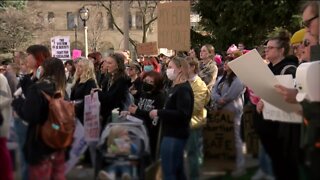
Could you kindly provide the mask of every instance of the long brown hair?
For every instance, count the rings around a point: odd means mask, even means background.
[[[114,59],[117,64],[118,67],[117,72],[114,73],[112,77],[112,82],[114,82],[121,78],[125,78],[126,77],[125,68],[126,70],[124,63],[125,56],[123,54],[119,53],[113,53],[115,54],[110,54],[109,57],[113,59]]]
[[[65,93],[66,85],[66,79],[64,67],[62,60],[52,57],[45,60],[42,65],[44,71],[42,76],[41,79],[43,79],[47,78],[52,79],[55,84],[56,88],[57,91],[61,91],[62,95],[63,94]]]

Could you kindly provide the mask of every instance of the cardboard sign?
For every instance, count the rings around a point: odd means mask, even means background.
[[[256,109],[254,106],[246,105],[243,110],[243,115],[242,115],[244,126],[244,138],[245,138],[247,154],[249,154],[258,155],[259,149],[259,138],[256,132],[255,131],[253,123],[254,115]]]
[[[158,55],[158,53],[157,42],[146,42],[148,43],[143,43],[137,44],[137,51],[138,55]]]
[[[232,112],[226,111],[220,110],[222,111],[217,111],[213,112],[213,115],[210,120],[208,120],[207,124],[203,131],[204,149],[204,155],[205,163],[211,161],[210,166],[217,167],[221,169],[231,169],[234,167],[235,163],[236,152],[235,147],[234,121],[234,116]]]
[[[51,38],[51,43],[52,57],[54,57],[65,60],[70,59],[71,59],[70,50],[70,37],[68,36],[56,36]]]
[[[100,124],[99,120],[100,116],[100,103],[98,98],[98,94],[96,91],[93,95],[89,95],[85,96],[84,107],[84,118],[85,140],[88,142],[93,141],[97,141],[99,140],[100,128]]]
[[[78,119],[77,121],[76,128],[74,134],[74,139],[72,144],[71,149],[69,152],[69,159],[65,164],[65,174],[67,174],[77,163],[82,154],[83,154],[88,147],[88,145],[84,137],[84,128],[80,121]]]
[[[190,1],[173,1],[171,2],[167,2],[158,4],[158,16],[157,20],[158,26],[157,24],[158,32],[158,48],[166,48],[174,50],[178,50],[189,51],[190,47]]]

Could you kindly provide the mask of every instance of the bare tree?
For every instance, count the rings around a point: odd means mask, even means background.
[[[19,49],[25,48],[32,40],[34,36],[33,33],[37,30],[42,28],[42,24],[40,24],[38,20],[35,12],[27,8],[20,10],[10,7],[4,9],[4,10],[0,12],[0,49],[7,51],[12,52]]]
[[[103,31],[105,23],[103,22],[104,20],[103,15],[101,11],[101,6],[93,6],[91,7],[90,8],[90,18],[88,21],[88,27],[90,27],[90,29],[88,29],[88,39],[89,47],[91,47],[91,50],[94,51],[98,51],[102,44],[101,38]]]
[[[158,2],[159,1],[152,1],[142,0],[134,1],[130,0],[130,7],[138,9],[138,10],[142,15],[142,38],[141,43],[147,42],[147,36],[154,21],[157,19],[156,14],[156,9]],[[124,34],[123,30],[120,28],[116,21],[115,21],[113,8],[116,2],[109,0],[108,2],[100,1],[101,6],[104,7],[112,22],[116,29],[122,34]],[[133,39],[129,37],[129,41],[134,47],[136,50],[136,43]],[[119,5],[115,5],[118,6],[117,9]]]

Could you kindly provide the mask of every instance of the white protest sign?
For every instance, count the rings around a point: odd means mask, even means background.
[[[89,95],[85,96],[84,107],[84,119],[85,139],[87,142],[92,141],[97,141],[99,140],[100,128],[99,118],[100,116],[100,103],[98,98],[98,94],[96,91],[93,95]]]
[[[294,112],[288,113],[278,108],[263,100],[264,103],[263,114],[264,119],[276,120],[277,121],[292,123],[301,123],[303,119],[301,116]],[[276,76],[276,77],[280,83],[282,85],[288,88],[294,88],[294,82],[292,76],[293,75],[278,75],[280,76]]]
[[[228,63],[228,65],[244,84],[254,91],[255,94],[260,97],[267,102],[277,107],[286,112],[295,112],[300,110],[302,108],[297,104],[293,104],[287,103],[284,99],[275,89],[275,85],[280,84],[276,77],[273,74],[267,65],[259,54],[256,49],[254,49],[247,53],[232,61]]]
[[[70,46],[70,37],[68,36],[56,36],[52,38],[51,39],[51,43],[52,57],[55,57],[61,59],[71,59]]]
[[[77,121],[76,128],[74,134],[73,138],[74,138],[71,149],[69,153],[69,159],[65,164],[65,174],[67,174],[75,165],[78,161],[80,157],[85,151],[88,147],[88,145],[84,137],[84,128],[80,121],[78,119]]]

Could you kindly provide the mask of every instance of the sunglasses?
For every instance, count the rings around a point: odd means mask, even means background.
[[[317,15],[315,16],[314,17],[309,19],[310,20],[303,21],[302,24],[304,27],[308,27],[308,29],[311,23],[314,19],[318,18],[318,15]]]
[[[310,45],[310,41],[307,39],[306,38],[303,42],[304,47],[308,47]]]

